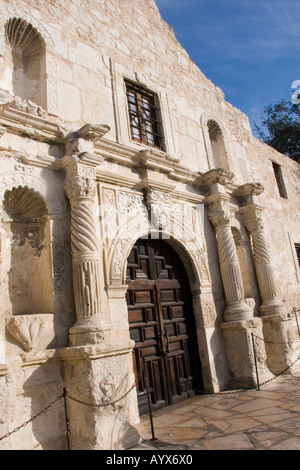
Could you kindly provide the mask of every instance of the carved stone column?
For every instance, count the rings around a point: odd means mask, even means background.
[[[251,308],[245,303],[243,283],[235,244],[230,224],[230,217],[229,210],[224,207],[224,202],[219,201],[212,204],[209,208],[209,218],[215,228],[221,273],[225,294],[227,305],[225,312],[225,321],[229,321],[246,320],[252,318],[253,314]]]
[[[241,212],[244,222],[252,240],[252,250],[260,293],[262,300],[262,304],[260,307],[260,315],[280,314],[284,313],[284,307],[277,297],[276,287],[273,269],[265,236],[263,222],[260,216],[264,208],[257,203],[257,196],[261,195],[264,189],[260,183],[248,183],[238,188],[235,193],[242,205]]]
[[[66,171],[65,189],[71,205],[71,244],[73,279],[73,283],[77,321],[75,325],[70,331],[70,339],[71,345],[95,344],[107,338],[106,332],[111,329],[109,322],[108,311],[106,303],[103,280],[101,249],[101,241],[97,232],[95,203],[96,185],[95,167],[99,162],[93,162],[92,155],[74,150],[74,142],[72,141],[72,152],[67,149],[67,155],[63,160],[63,164]],[[82,152],[80,139],[78,139],[79,147]]]
[[[284,307],[277,297],[277,293],[274,276],[273,268],[271,261],[265,236],[263,223],[260,215],[262,208],[254,204],[244,207],[242,211],[245,225],[252,239],[252,249],[259,288],[262,300],[262,303],[260,307],[260,314],[263,315],[277,314],[284,313]]]
[[[245,303],[243,282],[235,243],[231,227],[230,204],[230,197],[233,175],[225,170],[219,169],[210,171],[200,176],[197,183],[203,186],[208,186],[211,194],[205,199],[209,209],[209,218],[215,229],[221,273],[227,305],[224,315],[225,322],[220,324],[226,353],[229,386],[247,388],[255,386],[256,378],[251,335],[254,330],[258,337],[262,332],[262,323],[260,318],[254,318],[252,309]],[[270,373],[267,367],[265,359],[266,355],[264,344],[261,344],[259,352],[260,357],[259,366],[259,374],[264,380],[270,377]]]
[[[283,303],[278,299],[273,269],[265,235],[263,222],[261,218],[263,207],[258,204],[256,199],[263,191],[262,185],[258,183],[242,185],[236,192],[236,195],[240,200],[242,206],[241,211],[245,225],[250,235],[252,242],[252,251],[262,303],[260,307],[260,313],[263,323],[263,335],[267,356],[267,363],[270,370],[275,374],[281,373],[293,362],[295,353],[293,343],[293,325],[291,315],[287,315]]]

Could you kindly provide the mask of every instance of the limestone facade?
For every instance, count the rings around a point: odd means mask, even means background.
[[[0,438],[27,421],[59,396],[65,387],[74,399],[70,401],[72,447],[78,449],[124,449],[138,442],[137,424],[139,416],[132,351],[136,345],[130,334],[126,300],[127,286],[127,260],[136,241],[146,237],[167,242],[182,260],[189,280],[198,346],[193,353],[200,357],[204,393],[214,393],[234,387],[250,388],[256,386],[256,373],[251,339],[256,336],[258,371],[262,381],[284,370],[296,359],[298,336],[293,308],[300,308],[299,226],[300,166],[253,137],[247,116],[226,101],[223,92],[206,78],[177,41],[171,28],[163,21],[153,0],[117,0],[64,1],[0,0],[0,183],[1,213],[0,251],[1,257],[0,284],[1,307],[0,320]],[[62,399],[53,407],[15,433],[0,441],[1,449],[60,449],[66,446],[65,412]],[[153,144],[148,115],[143,130],[133,126],[133,102],[128,102],[127,82],[145,93],[140,100],[145,108],[148,97],[154,97],[159,129],[159,145]],[[279,168],[281,181],[275,179],[274,164]],[[136,138],[139,131],[145,139]]]

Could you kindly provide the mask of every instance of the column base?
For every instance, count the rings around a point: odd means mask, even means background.
[[[94,317],[90,319],[78,320],[73,327],[70,328],[69,333],[69,342],[70,346],[82,346],[92,344],[96,344],[104,342],[111,342],[112,327],[110,323],[101,319]]]
[[[284,314],[286,313],[284,305],[277,299],[273,299],[273,300],[263,302],[259,309],[261,317],[262,316]]]
[[[139,417],[135,384],[135,376],[133,372],[132,351],[134,344],[131,340],[115,342],[108,344],[92,345],[61,349],[60,354],[64,362],[64,378],[69,397],[69,407],[72,450],[122,450],[137,445],[142,439],[135,427],[139,421]]]
[[[293,317],[286,314],[274,314],[262,317],[263,327],[263,334],[267,356],[267,363],[269,368],[274,375],[278,375],[284,372],[289,373],[289,368],[297,358],[299,354],[299,346],[298,337],[295,338],[296,332]]]
[[[226,322],[239,321],[245,321],[253,319],[253,308],[252,308],[244,302],[237,302],[232,304],[228,303],[227,307],[224,313],[224,318]]]
[[[223,332],[229,376],[229,388],[252,389],[257,387],[257,378],[252,340],[251,333],[262,338],[262,323],[260,318],[252,318],[251,320],[226,322],[221,324],[221,328]],[[258,379],[260,384],[273,377],[267,366],[266,359],[266,351],[263,343],[256,342],[255,346],[255,350],[257,362],[258,374]]]

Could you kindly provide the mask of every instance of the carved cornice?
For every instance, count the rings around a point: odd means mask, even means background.
[[[260,195],[264,192],[264,188],[262,184],[259,182],[255,182],[251,183],[247,183],[237,188],[234,193],[235,196],[240,197],[256,196]]]
[[[251,183],[247,183],[238,187],[233,193],[233,195],[237,198],[239,202],[242,206],[246,206],[250,204],[254,204],[256,201],[258,196],[259,196],[264,192],[264,188],[262,184],[259,182],[255,182]]]
[[[107,125],[97,124],[99,125],[88,124],[88,123],[83,126],[77,131],[69,135],[72,139],[82,139],[90,141],[96,142],[99,140],[110,131],[110,127]]]
[[[228,171],[221,168],[217,169],[214,169],[207,172],[206,173],[198,174],[194,182],[195,185],[202,187],[207,187],[211,186],[215,184],[219,184],[223,186],[228,186],[231,184],[234,177],[234,174]]]
[[[48,118],[47,113],[40,112],[40,108],[31,105],[23,106],[24,100],[3,101],[0,94],[0,126],[13,134],[25,135],[35,140],[52,143],[53,142],[60,144],[64,143],[67,131],[59,120],[52,120]]]

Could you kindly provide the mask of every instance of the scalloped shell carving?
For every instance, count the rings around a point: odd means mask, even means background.
[[[5,34],[7,43],[15,50],[21,50],[24,56],[31,56],[40,53],[43,49],[45,45],[44,41],[40,33],[29,23],[25,20],[21,18],[14,17],[9,19],[5,26]]]
[[[7,213],[14,221],[19,222],[26,222],[30,221],[35,220],[47,214],[47,208],[46,204],[44,200],[39,193],[27,187],[23,187],[19,186],[18,188],[14,188],[11,190],[7,190],[5,194],[3,204],[4,208]]]
[[[17,340],[26,351],[46,349],[54,338],[54,333],[53,314],[36,314],[32,315],[21,315],[9,318],[6,325],[7,330],[12,337]]]

